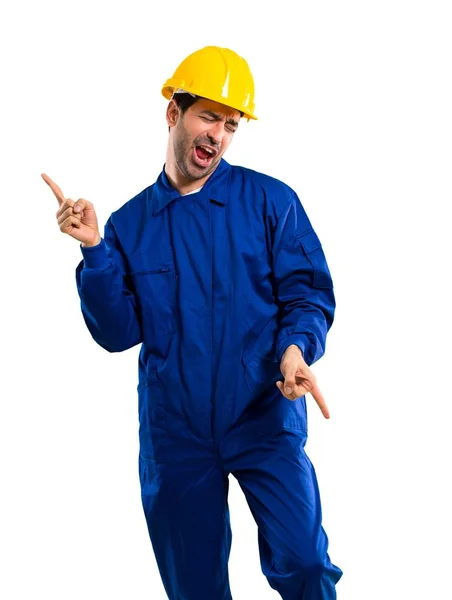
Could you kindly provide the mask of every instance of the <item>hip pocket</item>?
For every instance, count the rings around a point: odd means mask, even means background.
[[[259,356],[253,356],[249,357],[242,357],[242,361],[245,369],[245,379],[250,392],[255,399],[265,393],[270,388],[276,387],[276,382],[282,379],[279,363],[270,358]]]
[[[307,415],[306,396],[302,396],[293,401],[284,397],[276,386],[276,381],[284,381],[279,369],[274,368],[273,364],[257,364],[254,360],[248,362],[245,371],[245,377],[248,387],[253,395],[253,400],[248,411],[248,418],[254,422],[253,427],[259,429],[259,436],[266,435],[273,436],[283,431],[290,430],[301,432],[307,435]]]
[[[165,402],[164,390],[156,372],[153,372],[142,380],[137,386],[138,396],[139,428],[139,433],[140,455],[144,460],[152,460],[156,462],[164,462],[167,458],[167,434]]]

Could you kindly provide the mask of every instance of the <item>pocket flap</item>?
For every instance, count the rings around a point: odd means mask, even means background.
[[[299,241],[303,248],[306,253],[309,253],[320,247],[321,247],[321,243],[315,231],[312,228],[297,236]]]
[[[162,255],[158,253],[153,253],[137,252],[128,257],[130,275],[136,275],[150,273],[163,273],[171,271],[174,271],[174,262],[169,258],[162,257]]]

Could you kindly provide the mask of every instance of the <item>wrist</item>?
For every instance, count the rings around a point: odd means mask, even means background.
[[[284,354],[293,353],[295,352],[300,354],[303,359],[303,353],[301,349],[298,345],[294,344],[292,344],[288,346],[285,351]]]
[[[101,237],[99,234],[93,242],[85,243],[82,242],[81,245],[83,248],[90,247],[98,246],[101,241]]]
[[[310,343],[309,339],[307,335],[303,333],[293,333],[295,334],[286,335],[279,339],[277,346],[276,353],[279,361],[281,361],[284,354],[287,349],[293,347],[298,348],[301,354],[301,357],[308,365],[310,360]],[[289,353],[294,355],[295,351],[291,349]]]
[[[295,349],[301,352],[302,352],[300,347],[299,346],[295,344],[291,344],[291,346],[290,344],[286,350],[293,349]]]

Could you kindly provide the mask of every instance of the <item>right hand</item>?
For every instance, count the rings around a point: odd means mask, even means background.
[[[92,203],[85,199],[80,198],[76,201],[65,198],[59,186],[54,182],[43,172],[41,176],[51,189],[57,199],[59,206],[56,216],[60,230],[81,242],[83,247],[90,246],[95,246],[101,242],[101,237],[99,231],[97,217]]]

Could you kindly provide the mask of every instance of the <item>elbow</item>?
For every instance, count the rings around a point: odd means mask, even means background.
[[[119,353],[127,350],[133,347],[139,343],[138,341],[130,343],[125,343],[121,344],[117,343],[112,344],[103,341],[95,340],[103,349],[110,353]]]
[[[119,353],[124,351],[128,349],[129,347],[117,345],[113,346],[113,345],[102,344],[98,344],[109,353]]]
[[[127,323],[123,323],[110,319],[97,319],[90,313],[82,308],[82,312],[84,320],[93,340],[101,347],[109,353],[115,353],[122,352],[131,348],[142,342],[142,334],[140,324],[136,321],[130,319]]]
[[[118,338],[114,339],[106,339],[96,335],[92,335],[95,342],[105,350],[110,353],[119,353],[127,350],[133,347],[142,342],[141,335],[133,338],[126,338],[122,339]]]

